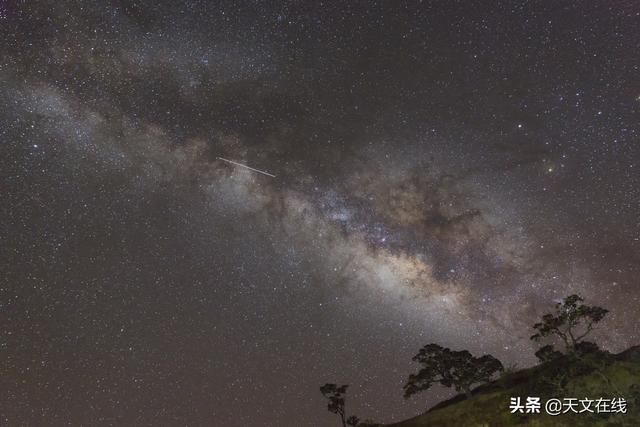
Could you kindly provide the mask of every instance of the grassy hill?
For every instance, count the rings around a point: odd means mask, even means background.
[[[640,427],[640,345],[616,355],[602,352],[591,353],[582,357],[580,362],[564,356],[552,361],[534,367],[503,375],[500,379],[476,388],[468,399],[461,395],[436,405],[425,413],[408,420],[388,425],[388,427],[416,427],[420,426],[443,427],[558,426],[629,426]],[[622,397],[627,401],[627,414],[586,413],[551,416],[544,413],[544,401],[551,397],[560,398],[592,399]],[[510,397],[519,397],[525,402],[527,396],[536,396],[541,398],[543,405],[539,414],[511,414],[509,408]],[[558,384],[562,378],[562,387]]]

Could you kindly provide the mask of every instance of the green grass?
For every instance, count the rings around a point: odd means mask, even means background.
[[[591,368],[578,370],[579,365],[565,358],[508,374],[498,380],[475,389],[472,397],[467,399],[459,396],[437,405],[427,412],[409,420],[389,425],[387,427],[416,427],[420,426],[443,427],[490,427],[513,426],[541,427],[546,426],[575,426],[640,427],[640,347],[635,347],[619,355],[595,354],[584,357]],[[549,397],[588,399],[623,397],[627,402],[627,414],[568,414],[553,416],[545,414],[543,406],[540,414],[511,414],[509,408],[510,397],[521,397],[523,401],[529,396],[541,396],[543,404]],[[560,392],[551,385],[549,380],[566,372],[572,372]],[[593,366],[598,366],[598,370],[593,370]]]

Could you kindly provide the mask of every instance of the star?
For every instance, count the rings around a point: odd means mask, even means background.
[[[325,382],[351,384],[347,400],[361,418],[390,423],[413,417],[456,392],[441,389],[407,401],[401,388],[414,368],[413,353],[430,342],[499,358],[504,365],[533,366],[538,346],[529,339],[531,327],[555,301],[575,292],[612,311],[600,346],[614,352],[638,343],[632,319],[640,296],[638,285],[640,177],[635,171],[640,160],[636,111],[637,59],[631,54],[640,31],[633,20],[619,19],[620,8],[604,8],[592,2],[558,9],[547,2],[520,2],[516,13],[501,2],[463,9],[455,2],[380,3],[306,2],[244,4],[240,2],[174,2],[146,7],[138,2],[95,1],[80,8],[65,8],[50,0],[0,5],[2,76],[2,188],[0,204],[3,225],[0,347],[3,357],[2,424],[242,425],[311,426],[336,424],[317,388]],[[559,13],[564,17],[561,31],[548,32]],[[607,22],[615,22],[616,32],[598,31]]]

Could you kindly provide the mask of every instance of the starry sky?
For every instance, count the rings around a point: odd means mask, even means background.
[[[534,363],[531,325],[560,299],[574,292],[612,311],[595,337],[604,348],[617,352],[640,342],[636,321],[640,313],[640,6],[634,1],[361,1],[347,2],[68,1],[1,2],[0,7],[0,272],[0,421],[8,425],[133,425],[332,426],[336,421],[318,390],[324,382],[348,383],[347,412],[385,423],[413,416],[452,393],[438,388],[404,401],[401,386],[416,367],[410,360],[421,346],[430,342],[498,357],[505,365]],[[218,160],[220,156],[276,175],[271,177]]]

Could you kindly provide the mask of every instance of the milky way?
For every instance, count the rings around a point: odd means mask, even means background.
[[[640,252],[639,6],[619,0],[603,3],[426,1],[410,5],[393,2],[264,3],[202,2],[8,2],[0,6],[1,48],[1,201],[2,232],[0,302],[1,418],[7,425],[127,425],[314,426],[333,425],[318,387],[326,382],[349,383],[348,406],[362,418],[386,422],[413,416],[451,393],[440,388],[404,401],[401,386],[413,369],[411,355],[431,341],[525,366],[534,362],[531,325],[560,298],[575,293],[612,311],[596,338],[603,347],[616,352],[638,342]],[[271,177],[219,160],[228,159],[276,175]]]

